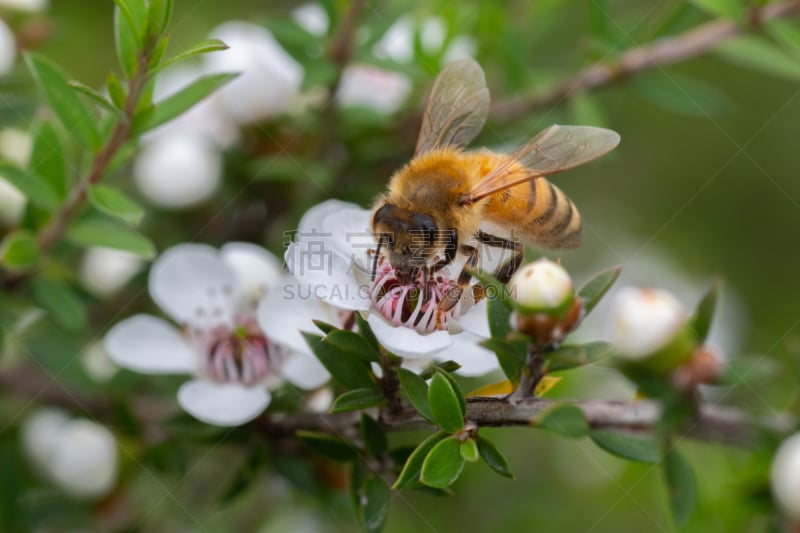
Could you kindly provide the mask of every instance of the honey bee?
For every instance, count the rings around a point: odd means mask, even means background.
[[[471,279],[468,269],[478,266],[479,247],[487,246],[510,250],[513,256],[493,273],[503,284],[509,280],[521,263],[525,249],[519,240],[505,235],[517,236],[528,243],[552,249],[577,247],[581,237],[581,217],[573,203],[544,177],[590,162],[613,149],[621,139],[617,133],[607,129],[583,126],[550,126],[510,154],[498,153],[486,149],[464,150],[484,126],[489,112],[489,94],[482,68],[470,58],[449,63],[437,76],[425,109],[414,157],[391,177],[387,192],[377,198],[373,207],[371,230],[378,244],[373,258],[372,275],[374,280],[382,248],[387,251],[388,259],[400,284],[413,283],[422,275],[425,288],[430,276],[455,260],[458,253],[466,255],[465,265],[457,280],[457,285],[438,306],[446,311],[457,303]]]

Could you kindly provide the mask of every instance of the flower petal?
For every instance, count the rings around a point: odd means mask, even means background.
[[[480,337],[485,338],[491,337],[488,320],[487,301],[484,299],[476,304],[463,315],[458,317],[458,323],[464,331],[472,333]]]
[[[450,348],[436,354],[435,358],[440,361],[452,360],[461,365],[461,367],[458,371],[459,374],[468,377],[475,377],[482,376],[499,369],[499,364],[495,354],[491,351],[476,344],[483,339],[466,331],[465,332],[452,336],[453,344]]]
[[[309,390],[317,388],[327,383],[330,379],[329,373],[316,357],[308,353],[302,352],[293,352],[285,362],[282,371],[283,376],[289,381],[295,385],[303,389]]]
[[[235,426],[243,424],[253,419],[263,412],[271,400],[271,395],[264,386],[246,387],[242,385],[230,383],[220,384],[208,381],[198,380],[192,380],[182,385],[178,392],[178,400],[183,409],[196,418],[209,424],[221,426]]]
[[[217,316],[224,320],[229,320],[233,313],[233,292],[236,286],[236,280],[233,272],[222,260],[215,249],[206,245],[190,244],[182,244],[166,250],[153,264],[149,279],[149,290],[152,298],[162,309],[178,322],[185,323],[198,319],[200,313]]]
[[[405,358],[414,358],[425,357],[449,347],[453,343],[450,334],[445,331],[436,331],[427,335],[423,335],[411,328],[403,326],[394,326],[375,313],[371,313],[368,318],[368,322],[380,343],[392,353]]]
[[[197,355],[184,340],[177,329],[166,321],[150,315],[140,314],[127,319],[115,325],[105,336],[104,346],[110,358],[119,365],[138,372],[159,374],[170,373],[191,373],[196,369]]]
[[[233,242],[225,245],[221,248],[219,254],[222,260],[234,273],[237,279],[237,287],[239,292],[237,300],[241,302],[255,302],[270,289],[278,288],[283,280],[281,262],[273,255],[262,247],[250,243],[240,242]]]
[[[327,302],[337,307],[352,310],[366,310],[370,308],[369,285],[360,284],[354,275],[354,269],[351,264],[341,257],[329,251],[330,247],[323,241],[318,245],[307,241],[292,243],[288,248],[286,254],[286,262],[299,287],[300,292],[308,297],[313,297]]]
[[[321,303],[295,284],[287,284],[280,288],[269,292],[259,302],[257,317],[259,325],[270,341],[287,346],[296,351],[310,353],[309,348],[300,331],[311,332],[319,331],[311,319],[318,319],[329,321],[324,312]]]
[[[346,209],[359,209],[358,205],[333,199],[319,203],[309,209],[302,217],[298,225],[297,238],[301,237],[304,234],[315,232],[322,232],[324,227],[323,222],[330,214]]]

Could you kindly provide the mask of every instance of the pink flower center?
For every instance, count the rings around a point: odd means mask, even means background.
[[[460,314],[462,303],[461,298],[450,310],[440,309],[439,304],[451,290],[458,290],[455,282],[443,273],[437,273],[429,278],[426,287],[422,276],[410,284],[401,284],[388,260],[381,256],[370,294],[374,308],[395,326],[404,326],[413,328],[422,333],[430,333],[437,330],[447,330],[451,319]]]

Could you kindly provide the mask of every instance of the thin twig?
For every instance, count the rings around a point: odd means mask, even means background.
[[[673,37],[660,39],[652,43],[628,50],[614,60],[597,62],[542,93],[494,103],[491,112],[493,119],[500,121],[515,119],[537,109],[555,106],[578,94],[614,83],[652,69],[672,64],[705,54],[723,42],[743,34],[749,30],[758,29],[771,20],[790,17],[800,13],[800,0],[786,0],[750,10],[746,25],[729,19],[711,21]]]

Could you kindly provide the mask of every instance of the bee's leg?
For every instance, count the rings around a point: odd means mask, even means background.
[[[499,267],[493,274],[501,283],[507,283],[519,267],[524,256],[524,249],[521,243],[479,231],[475,236],[484,245],[510,250],[514,250],[515,254],[511,259]]]
[[[458,236],[455,230],[446,230],[445,244],[444,249],[445,257],[440,260],[431,267],[431,272],[434,273],[452,263],[455,258],[458,247]]]
[[[463,269],[459,275],[457,281],[457,285],[449,289],[439,303],[438,308],[444,311],[449,310],[457,304],[460,299],[464,289],[466,288],[473,276],[469,273],[468,269],[475,268],[478,262],[479,257],[479,253],[477,248],[463,244],[461,251],[468,256]]]

